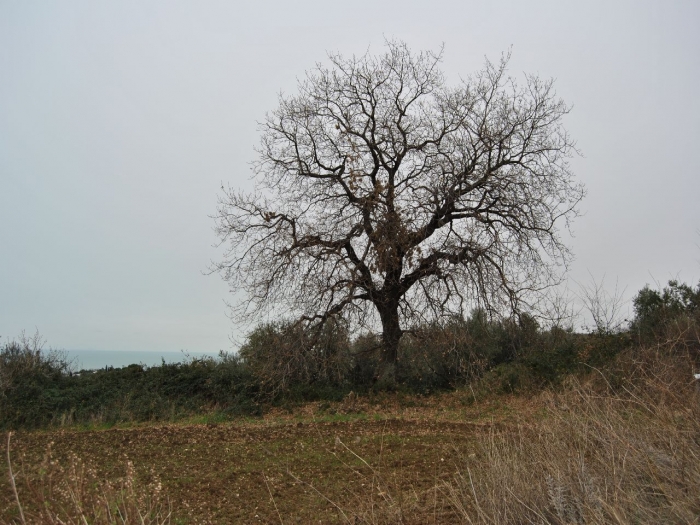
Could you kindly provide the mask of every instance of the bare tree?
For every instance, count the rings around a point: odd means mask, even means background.
[[[584,284],[578,283],[579,289],[578,297],[583,304],[583,308],[589,313],[595,327],[593,331],[602,335],[618,333],[623,329],[627,319],[622,319],[622,309],[626,302],[624,298],[625,289],[620,290],[616,279],[614,290],[610,290],[605,284],[605,274],[599,282],[589,271],[590,280],[590,284]]]
[[[227,248],[223,261],[214,265],[234,291],[244,290],[246,297],[233,307],[236,319],[248,319],[278,311],[314,325],[341,314],[356,325],[382,324],[383,375],[392,375],[403,330],[412,324],[478,306],[492,313],[519,312],[531,306],[536,294],[558,280],[560,266],[570,255],[556,228],[574,216],[585,189],[575,182],[567,161],[576,148],[560,122],[570,109],[554,94],[553,83],[526,75],[523,87],[506,75],[507,55],[497,66],[487,61],[484,69],[455,87],[446,87],[439,65],[442,53],[412,53],[404,43],[388,42],[385,55],[356,57],[330,56],[331,67],[318,66],[299,82],[297,96],[280,96],[279,107],[264,120],[258,159],[253,165],[256,187],[254,194],[225,189],[217,213],[217,233]]]

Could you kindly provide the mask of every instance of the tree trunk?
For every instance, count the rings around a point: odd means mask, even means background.
[[[377,381],[380,387],[389,388],[393,388],[396,383],[396,364],[398,357],[398,352],[399,342],[403,332],[400,327],[398,308],[398,301],[391,301],[378,306],[383,331],[382,336],[382,347],[379,368],[377,376]]]

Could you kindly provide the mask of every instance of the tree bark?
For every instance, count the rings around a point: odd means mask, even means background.
[[[377,306],[382,324],[382,348],[380,358],[379,370],[377,376],[377,381],[380,387],[393,388],[396,383],[396,365],[398,358],[398,353],[399,343],[403,332],[400,327],[398,307],[398,301],[389,301]]]

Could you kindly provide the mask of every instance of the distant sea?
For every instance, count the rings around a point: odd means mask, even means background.
[[[107,367],[123,367],[133,364],[141,364],[149,367],[161,365],[163,361],[170,363],[182,362],[192,358],[211,357],[217,357],[219,353],[212,353],[172,351],[168,352],[140,351],[82,350],[65,350],[67,357],[73,364],[72,369],[76,371],[83,370],[99,369]]]

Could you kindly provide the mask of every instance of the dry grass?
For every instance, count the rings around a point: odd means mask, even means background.
[[[15,481],[18,474],[13,472],[11,456],[11,433],[7,435],[7,459],[8,475],[17,506],[17,517],[12,521],[23,525],[38,524],[65,525],[163,525],[170,523],[170,512],[163,500],[161,481],[155,476],[146,486],[140,486],[136,479],[133,463],[126,460],[124,477],[113,482],[101,480],[96,471],[75,455],[71,455],[66,466],[52,458],[51,442],[47,448],[43,460],[34,476],[21,476],[24,482],[22,494],[28,502],[29,511],[25,511]]]
[[[564,393],[542,395],[547,415],[537,423],[504,432],[492,431],[471,457],[464,458],[459,474],[441,488],[464,523],[502,524],[531,523],[573,524],[634,523],[699,523],[700,517],[700,396],[692,378],[692,362],[688,359],[664,355],[654,349],[623,357],[617,374],[608,379],[601,374],[584,384],[573,380]]]

